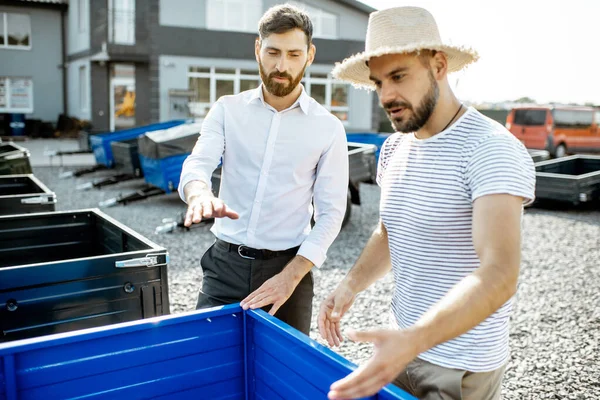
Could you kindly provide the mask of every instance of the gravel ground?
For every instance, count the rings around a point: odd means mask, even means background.
[[[511,357],[503,385],[503,399],[600,399],[600,209],[574,210],[536,207],[525,210],[522,269],[511,325]],[[171,313],[193,310],[201,277],[199,260],[214,238],[206,225],[186,232],[180,230],[170,234],[155,234],[154,230],[164,218],[173,218],[186,209],[176,194],[154,197],[126,205],[103,209],[107,214],[168,249],[171,256],[169,270]],[[361,190],[363,206],[353,206],[351,220],[331,247],[326,264],[315,272],[315,296],[313,310],[315,314],[321,301],[340,281],[359,254],[375,226],[378,218],[379,189],[373,185],[362,185]],[[34,174],[56,193],[58,198],[57,210],[70,210],[97,207],[99,201],[132,192],[142,187],[142,179],[84,192],[75,190],[75,186],[109,174],[105,171],[77,178],[59,179],[57,175],[64,170],[57,167],[34,168]],[[344,320],[344,328],[370,328],[387,325],[392,280],[389,275],[360,295]],[[346,342],[336,351],[353,362],[360,363],[371,355],[371,346]],[[311,337],[324,344],[317,332],[315,315]]]

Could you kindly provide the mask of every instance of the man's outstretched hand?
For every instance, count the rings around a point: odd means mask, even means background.
[[[188,208],[184,222],[184,227],[189,227],[194,223],[200,223],[203,219],[220,218],[227,217],[233,219],[238,219],[239,215],[237,212],[231,209],[220,199],[210,194],[191,195],[188,201]]]

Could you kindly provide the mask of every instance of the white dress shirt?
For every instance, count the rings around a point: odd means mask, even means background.
[[[278,251],[300,246],[298,254],[308,259],[316,266],[321,266],[325,259],[327,251],[339,232],[346,208],[349,174],[347,142],[344,127],[339,120],[302,90],[300,97],[290,108],[279,112],[265,102],[261,86],[256,89],[230,96],[221,97],[213,106],[204,120],[199,138],[191,154],[184,162],[179,187],[179,195],[185,201],[183,189],[188,182],[198,180],[210,184],[212,174],[222,160],[222,171],[219,198],[240,215],[240,219],[216,218],[211,231],[221,240],[254,248]],[[314,210],[310,201],[314,201],[315,224],[311,231],[310,220]]]

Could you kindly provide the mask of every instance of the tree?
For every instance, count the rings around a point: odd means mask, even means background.
[[[516,103],[535,103],[537,102],[533,99],[528,97],[522,97],[514,101]]]

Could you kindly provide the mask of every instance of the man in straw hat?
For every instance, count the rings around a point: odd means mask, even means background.
[[[259,23],[259,35],[255,43],[255,54],[262,82],[258,88],[232,96],[222,96],[212,107],[204,121],[197,144],[183,165],[179,189],[180,196],[188,204],[185,225],[189,226],[207,218],[216,217],[212,230],[217,239],[200,260],[203,271],[203,283],[198,296],[197,309],[239,302],[244,309],[266,308],[268,312],[304,333],[309,335],[312,313],[313,285],[312,268],[323,265],[328,249],[340,230],[346,208],[348,177],[348,154],[345,130],[341,121],[310,97],[300,83],[306,69],[314,60],[316,49],[312,41],[313,25],[306,12],[289,5],[276,5],[265,13]],[[223,166],[219,199],[212,194],[210,177],[222,158]],[[315,226],[310,229],[314,203]]]
[[[461,103],[452,92],[447,77],[448,73],[458,71],[478,58],[474,50],[443,44],[434,19],[424,8],[402,7],[375,12],[370,16],[366,41],[366,51],[351,57],[335,67],[333,75],[356,86],[375,90],[397,133],[390,136],[381,148],[377,179],[381,187],[380,222],[354,266],[332,294],[322,303],[318,319],[320,333],[332,346],[341,343],[340,319],[352,304],[357,294],[392,269],[394,276],[392,307],[395,329],[348,333],[352,340],[375,343],[374,356],[350,375],[332,385],[329,397],[333,399],[367,397],[391,381],[421,399],[499,399],[505,365],[509,357],[508,340],[511,299],[516,291],[520,260],[520,227],[523,205],[534,200],[535,174],[532,160],[523,145],[502,126]]]

